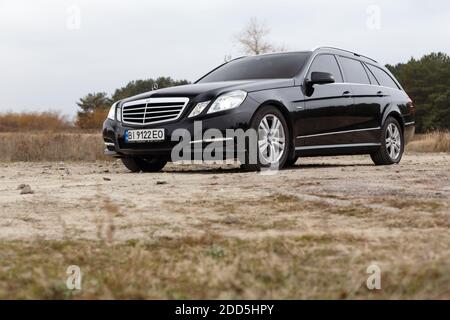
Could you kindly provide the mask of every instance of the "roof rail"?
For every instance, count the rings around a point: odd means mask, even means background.
[[[378,63],[377,61],[367,56],[362,55],[351,51],[335,47],[329,46],[319,46],[312,49],[312,51],[314,51],[320,49],[332,49],[341,51],[353,54],[354,55],[359,57],[363,57],[372,61],[376,63]]]

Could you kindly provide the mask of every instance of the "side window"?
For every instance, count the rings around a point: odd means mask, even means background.
[[[368,76],[369,76],[370,82],[373,85],[379,85],[378,81],[377,80],[374,76],[372,72],[368,69],[367,65],[366,65],[363,63],[364,68]]]
[[[323,55],[318,55],[314,60],[309,71],[308,76],[309,78],[312,72],[326,72],[331,73],[334,77],[336,83],[340,83],[343,82],[342,76],[338,65],[336,59],[334,55],[326,54],[321,54]]]
[[[343,69],[344,77],[345,75],[346,82],[351,83],[370,84],[368,76],[361,62],[357,60],[339,56],[339,61]]]
[[[392,78],[383,70],[377,67],[368,64],[368,67],[372,72],[377,79],[381,86],[390,87],[395,89],[399,89],[399,88]]]

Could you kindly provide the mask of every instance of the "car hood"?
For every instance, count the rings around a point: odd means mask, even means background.
[[[262,79],[260,80],[228,81],[201,83],[197,83],[155,90],[137,95],[123,100],[123,102],[149,98],[164,97],[187,97],[191,99],[196,98],[197,101],[204,101],[212,99],[223,93],[235,90],[243,90],[249,92],[293,86],[295,81],[292,79]]]

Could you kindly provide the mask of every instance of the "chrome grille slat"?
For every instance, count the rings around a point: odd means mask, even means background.
[[[168,112],[175,113],[179,114],[180,109],[175,109],[177,110],[166,110],[152,111],[148,111],[148,109],[145,113],[145,111],[139,112],[130,112],[124,113],[125,118],[126,117],[130,115],[141,115],[145,114],[162,113],[170,113]]]
[[[169,116],[173,117],[178,115],[178,111],[177,113],[169,113],[163,114],[159,113],[153,114],[147,114],[145,117],[145,119],[150,119],[162,116]],[[132,115],[130,116],[126,116],[125,119],[135,120],[138,119],[143,119],[143,115]]]
[[[174,107],[178,107],[183,106],[183,103],[152,103],[152,106],[157,107],[169,107],[173,106]]]
[[[156,119],[169,117],[173,117],[173,115],[166,115],[162,116],[159,116],[147,118],[146,116],[145,120],[147,120]]]
[[[145,104],[144,106],[140,107],[127,108],[127,111],[133,111],[141,109],[144,109],[145,111],[146,106],[145,108]]]
[[[184,107],[182,106],[155,106],[151,105],[147,107],[147,111],[149,109],[171,109],[176,108],[178,109]]]
[[[167,113],[173,113],[178,114],[180,110],[162,110],[160,111],[147,111],[146,113],[147,115],[152,114]]]
[[[143,110],[142,112],[138,112],[134,113],[127,112],[125,115],[127,116],[132,115],[136,115],[145,114],[145,113]]]
[[[180,98],[153,98],[143,99],[135,101],[127,102],[122,105],[122,122],[137,125],[145,125],[177,120],[183,112],[189,100],[188,98]]]

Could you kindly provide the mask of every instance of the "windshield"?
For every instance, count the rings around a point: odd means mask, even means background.
[[[297,52],[291,53],[274,54],[241,58],[229,62],[214,70],[196,82],[198,83],[239,80],[258,79],[271,79],[292,78],[301,70],[311,53],[309,52]]]

